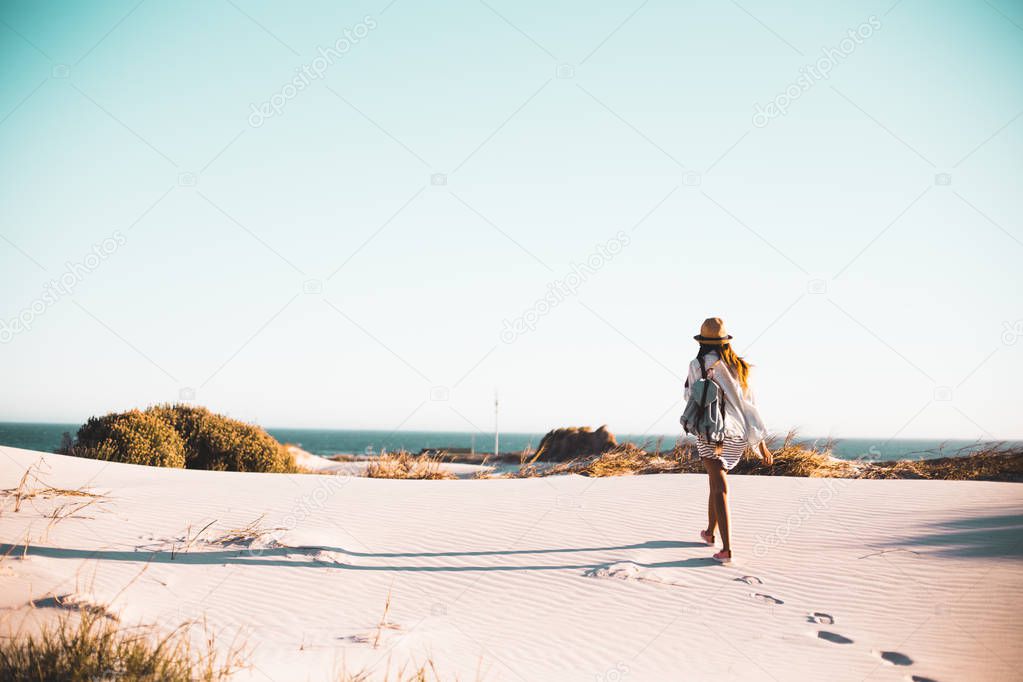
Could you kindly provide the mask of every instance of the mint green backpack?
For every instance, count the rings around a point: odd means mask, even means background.
[[[723,442],[725,435],[725,403],[724,394],[719,385],[707,377],[707,370],[704,357],[699,356],[702,377],[690,387],[690,396],[680,420],[680,422],[686,433],[706,442],[715,443]]]

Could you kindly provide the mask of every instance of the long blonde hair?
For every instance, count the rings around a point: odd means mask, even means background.
[[[748,390],[748,378],[751,365],[743,358],[737,355],[731,347],[729,343],[724,343],[720,345],[715,345],[701,344],[698,356],[702,356],[709,352],[716,352],[724,363],[733,370],[744,392]]]

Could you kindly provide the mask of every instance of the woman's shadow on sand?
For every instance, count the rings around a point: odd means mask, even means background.
[[[597,563],[557,564],[518,564],[487,566],[358,565],[342,561],[311,558],[307,562],[293,557],[297,556],[315,557],[321,552],[364,558],[429,558],[540,555],[586,552],[609,552],[707,547],[704,543],[659,540],[627,545],[573,548],[554,548],[530,550],[489,550],[458,552],[429,552],[383,553],[359,552],[339,547],[321,546],[279,547],[260,549],[240,549],[205,551],[90,550],[29,545],[0,544],[0,556],[17,555],[41,556],[49,558],[199,565],[232,565],[333,568],[363,571],[434,572],[548,571],[552,570],[595,569],[620,561],[628,561],[644,568],[692,568],[719,565],[709,557],[694,557],[670,561],[643,563],[624,557],[610,557]]]
[[[682,558],[657,562],[640,562],[628,555],[615,557],[615,553],[647,550],[710,549],[703,543],[666,540],[654,540],[649,542],[612,546],[434,552],[361,552],[333,546],[295,546],[260,549],[235,548],[204,551],[148,550],[140,547],[129,550],[90,550],[30,545],[0,544],[0,556],[28,555],[62,559],[96,560],[203,565],[233,565],[331,568],[358,571],[433,572],[475,572],[589,570],[627,561],[643,568],[696,568],[719,565],[709,556]],[[934,525],[930,532],[891,542],[900,548],[913,547],[914,553],[943,557],[995,557],[1023,561],[1023,514],[1009,513],[977,517],[958,516]],[[459,565],[361,565],[344,561],[343,556],[355,559],[435,559],[469,557],[515,557],[559,555],[586,552],[609,553],[596,562],[555,564]]]

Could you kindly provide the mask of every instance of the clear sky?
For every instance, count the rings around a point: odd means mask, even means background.
[[[753,381],[769,427],[843,437],[1021,438],[1020,381],[1023,377],[1023,87],[1023,7],[1007,0],[796,2],[510,2],[506,0],[319,2],[129,0],[103,3],[5,2],[1,5],[0,180],[0,421],[78,421],[95,414],[183,398],[268,426],[491,430],[494,388],[500,390],[502,429],[518,432],[603,422],[618,432],[674,433],[681,410],[682,380],[702,318],[720,315],[755,368]]]

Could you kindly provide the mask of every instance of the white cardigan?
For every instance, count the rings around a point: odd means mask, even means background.
[[[755,447],[767,437],[767,429],[756,406],[751,388],[743,391],[731,368],[725,363],[720,361],[719,354],[711,352],[704,356],[708,378],[713,380],[723,391],[725,400],[725,433],[727,438],[736,438],[745,440],[749,445]],[[688,379],[685,386],[684,399],[688,401],[690,394],[690,386],[702,377],[699,358],[694,358],[689,365]]]

